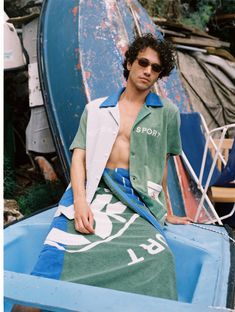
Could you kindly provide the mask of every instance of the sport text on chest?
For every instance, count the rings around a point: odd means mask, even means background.
[[[155,129],[143,127],[137,127],[135,132],[137,133],[150,135],[151,136],[159,137],[161,135],[159,131]]]

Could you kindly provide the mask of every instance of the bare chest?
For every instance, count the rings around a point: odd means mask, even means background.
[[[129,139],[130,137],[131,131],[137,117],[139,112],[140,108],[133,108],[131,109],[123,107],[120,107],[120,111],[119,109],[120,115],[120,124],[119,135],[125,136],[125,137]]]

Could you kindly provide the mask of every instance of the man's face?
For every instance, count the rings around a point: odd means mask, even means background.
[[[146,91],[150,89],[159,77],[160,73],[156,71],[161,64],[160,59],[158,53],[154,50],[148,47],[146,49],[140,52],[139,53],[136,60],[132,64],[128,63],[127,68],[129,71],[128,83],[132,84],[137,90],[142,91]]]

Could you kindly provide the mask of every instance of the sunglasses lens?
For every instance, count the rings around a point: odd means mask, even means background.
[[[160,73],[162,69],[160,65],[156,63],[152,64],[151,64],[149,60],[144,58],[140,58],[139,60],[138,58],[138,64],[142,67],[149,67],[147,66],[151,65],[152,70],[157,73]]]
[[[152,64],[152,70],[155,72],[160,73],[161,71],[161,66],[157,64]]]
[[[149,61],[146,59],[140,59],[142,58],[138,59],[138,64],[143,67],[146,67],[150,65]]]

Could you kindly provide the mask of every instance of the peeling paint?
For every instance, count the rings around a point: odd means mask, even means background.
[[[100,26],[102,30],[104,30],[110,27],[111,26],[110,23],[109,23],[104,20],[103,20]]]
[[[93,6],[93,2],[91,0],[87,0],[87,3],[88,7],[92,7]]]
[[[111,26],[111,28],[114,23],[115,27],[117,25],[116,29],[119,30],[114,39],[116,43],[117,47],[120,51],[122,55],[123,55],[127,48],[129,42],[128,37],[128,35],[124,26],[124,25],[121,13],[117,4],[117,1],[113,0],[106,0],[105,3],[106,8],[107,12],[107,16],[110,21]]]
[[[76,17],[78,13],[78,6],[75,6],[72,10],[74,18],[75,17]]]
[[[179,103],[181,99],[181,96],[178,94],[177,96],[176,94],[176,99]]]
[[[140,12],[140,8],[138,7],[134,1],[128,0],[127,1],[128,3],[137,14]]]
[[[91,74],[91,72],[89,71],[85,71],[84,75],[85,73],[85,78],[88,79],[90,78]]]

